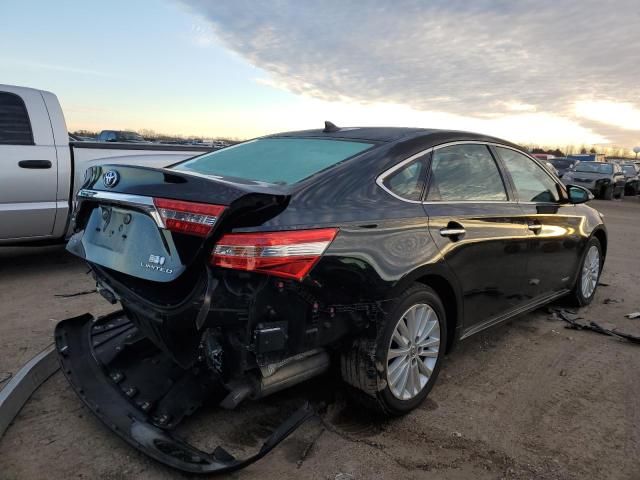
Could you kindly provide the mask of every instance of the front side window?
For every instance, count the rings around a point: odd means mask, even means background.
[[[419,159],[403,167],[389,175],[384,180],[384,186],[390,191],[401,198],[409,200],[420,201],[424,189],[425,175],[424,169],[425,169],[423,160]]]
[[[538,165],[531,159],[523,154],[507,148],[497,147],[498,152],[511,176],[520,200],[524,202],[555,202],[559,201],[558,191],[556,182]]]
[[[20,97],[12,93],[4,92],[0,92],[0,144],[11,145],[33,145],[34,141],[30,122],[24,102]]]
[[[441,148],[434,151],[431,164],[431,173],[427,201],[507,201],[507,195],[503,181],[498,168],[487,146],[471,144],[465,144]]]
[[[304,138],[265,138],[251,141],[209,153],[181,163],[173,167],[177,170],[192,171],[200,174],[235,178],[284,185],[296,183],[320,171],[332,166],[373,146],[371,143],[351,141]]]

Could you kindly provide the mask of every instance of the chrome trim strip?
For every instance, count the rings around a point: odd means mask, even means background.
[[[420,204],[421,201],[412,200],[404,198],[396,194],[387,188],[383,183],[387,176],[388,176],[414,160],[432,151],[434,147],[421,151],[404,160],[390,168],[381,174],[376,178],[376,184],[380,187],[386,192],[396,198],[407,203]]]
[[[492,318],[478,324],[473,325],[465,330],[463,330],[458,340],[462,340],[481,331],[493,326],[511,319],[519,315],[527,313],[532,311],[539,307],[549,303],[556,299],[564,296],[571,292],[568,288],[563,290],[549,294],[525,304]]]
[[[518,205],[518,202],[514,200],[499,201],[497,200],[460,200],[450,201],[444,200],[446,201],[425,201],[421,204],[428,205],[432,205],[455,204],[490,204],[492,205],[497,204],[509,204]]]
[[[120,205],[131,206],[143,210],[152,217],[158,227],[164,229],[166,228],[164,222],[155,205],[152,197],[130,194],[83,189],[78,192],[77,197],[85,199],[101,201],[107,203]]]

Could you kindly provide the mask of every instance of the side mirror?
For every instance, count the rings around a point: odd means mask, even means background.
[[[591,192],[585,188],[577,185],[567,185],[567,191],[568,195],[569,203],[574,204],[578,204],[585,203],[595,198]]]

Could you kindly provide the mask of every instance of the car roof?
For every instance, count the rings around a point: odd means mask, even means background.
[[[389,127],[344,127],[334,131],[326,132],[321,129],[317,129],[285,132],[269,135],[262,138],[316,138],[378,142],[383,143],[403,141],[420,138],[426,141],[433,140],[435,144],[439,139],[448,140],[454,137],[458,137],[462,140],[473,140],[494,142],[521,148],[511,142],[498,138],[477,133],[454,130],[427,128]]]

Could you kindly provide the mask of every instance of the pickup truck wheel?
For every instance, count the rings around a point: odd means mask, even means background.
[[[435,383],[445,351],[447,335],[445,311],[440,298],[432,289],[423,285],[414,285],[395,301],[379,325],[375,340],[364,338],[356,340],[354,347],[342,355],[342,375],[344,380],[355,388],[352,395],[356,401],[372,411],[387,416],[399,416],[407,413],[422,403]]]
[[[592,237],[587,244],[585,251],[578,273],[576,283],[570,297],[573,303],[579,306],[584,306],[590,304],[594,297],[596,292],[604,260],[602,256],[602,249],[598,238]]]

